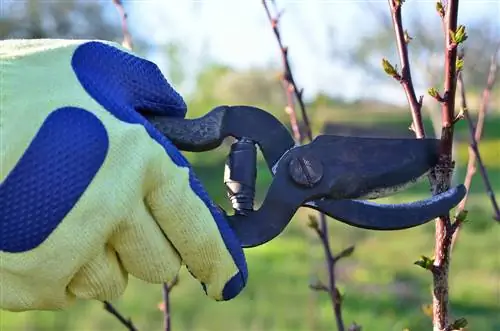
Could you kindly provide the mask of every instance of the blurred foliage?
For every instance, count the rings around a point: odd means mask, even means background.
[[[280,84],[280,79],[279,72],[273,69],[252,69],[244,71],[238,71],[224,65],[216,64],[208,64],[198,75],[196,81],[196,86],[193,94],[188,97],[189,107],[189,117],[198,117],[210,110],[211,107],[217,106],[223,104],[233,105],[238,104],[248,104],[263,108],[275,114],[282,113],[283,106],[286,101],[286,97]]]
[[[89,39],[96,38],[110,40],[121,40],[121,30],[119,27],[120,22],[118,16],[114,17],[115,21],[113,22],[105,18],[104,9],[104,2],[76,0],[54,1],[24,0],[26,1],[2,1],[2,9],[0,19],[0,38],[4,39],[9,38],[85,38]],[[110,0],[107,5],[112,5]]]

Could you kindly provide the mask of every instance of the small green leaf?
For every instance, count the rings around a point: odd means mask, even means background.
[[[465,42],[466,39],[467,41],[468,36],[464,25],[459,25],[455,33],[451,32],[450,31],[450,36],[452,40],[452,42],[458,45],[459,44]]]
[[[422,255],[420,260],[415,261],[414,264],[419,266],[425,269],[430,270],[432,269],[434,261],[434,259],[430,259],[429,257],[425,256]]]
[[[456,221],[463,222],[465,222],[467,220],[468,210],[462,210],[457,214],[456,219]]]
[[[461,71],[463,69],[464,61],[463,59],[457,58],[456,65],[456,69],[457,71]]]
[[[398,76],[398,74],[395,68],[387,59],[383,58],[382,61],[382,65],[385,72],[389,75],[394,77]]]
[[[439,93],[437,89],[433,87],[432,87],[427,90],[429,91],[427,91],[430,96],[434,98],[438,98],[439,97]]]
[[[464,318],[460,318],[456,320],[451,324],[451,329],[454,330],[458,330],[463,328],[467,326],[468,324],[467,320]]]
[[[436,10],[440,16],[444,16],[444,8],[441,2],[442,1],[437,1],[436,4]]]
[[[450,38],[453,44],[456,44],[455,33],[452,31],[450,31],[449,34],[450,34]]]

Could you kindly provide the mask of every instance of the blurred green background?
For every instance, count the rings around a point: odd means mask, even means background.
[[[244,292],[234,300],[222,303],[213,302],[204,295],[200,286],[185,270],[181,271],[179,284],[171,292],[172,331],[183,330],[206,331],[221,330],[282,331],[317,330],[336,330],[328,294],[309,290],[308,283],[325,279],[323,248],[314,232],[306,226],[311,211],[302,207],[285,233],[266,245],[246,250],[249,268],[249,283]],[[355,321],[369,331],[431,330],[432,326],[425,307],[431,302],[432,275],[412,263],[422,255],[432,256],[434,244],[434,223],[403,231],[379,232],[356,229],[329,218],[332,248],[335,253],[353,244],[356,248],[353,255],[339,263],[336,272],[341,292],[344,296],[343,309],[344,320],[347,325]],[[216,105],[241,103],[263,107],[289,125],[284,109],[285,98],[279,79],[279,62],[241,69],[209,57],[198,60],[196,73],[192,72],[193,55],[185,44],[170,38],[164,43],[144,38],[144,31],[132,2],[125,2],[131,21],[130,25],[136,51],[144,56],[156,59],[168,78],[180,89],[189,105],[188,117],[198,117]],[[329,133],[351,135],[411,137],[408,127],[411,119],[400,85],[378,73],[381,54],[396,59],[391,31],[382,21],[379,28],[358,37],[361,41],[347,52],[358,70],[364,72],[370,87],[386,85],[395,90],[394,99],[362,95],[348,97],[331,92],[317,91],[308,95],[306,99],[314,134]],[[500,229],[492,220],[492,210],[479,173],[473,181],[468,205],[469,219],[461,231],[451,262],[450,292],[452,318],[466,317],[469,322],[468,330],[489,331],[500,330]],[[0,37],[5,38],[30,38],[53,37],[121,39],[120,20],[111,2],[75,1],[62,2],[8,1],[3,5],[0,18]],[[79,302],[65,312],[34,312],[18,313],[0,312],[0,331],[77,330],[124,330],[123,326],[97,302]],[[486,76],[490,52],[496,37],[484,17],[470,20],[470,61],[466,61],[465,72],[470,110],[475,117]],[[122,298],[113,302],[124,315],[131,318],[139,330],[163,330],[163,316],[158,306],[162,300],[161,286],[146,284],[131,277],[129,287]],[[480,149],[496,194],[500,195],[500,96],[498,84],[494,90]],[[227,144],[216,150],[201,154],[185,153],[216,203],[229,208],[223,186],[223,164],[229,148]],[[411,31],[424,31],[411,50],[419,54],[416,69],[425,74],[417,75],[421,94],[430,86],[441,86],[440,67],[425,66],[439,49],[441,40],[425,34],[426,27],[412,15]],[[456,150],[457,170],[454,178],[455,184],[463,182],[467,160],[468,133],[466,123],[462,121],[456,125]],[[424,181],[403,192],[379,202],[406,202],[429,197],[429,185]],[[426,98],[425,111],[425,126],[431,137],[439,117],[439,107]],[[260,157],[257,196],[259,201],[264,196],[271,177]],[[371,15],[387,19],[384,4],[374,9]],[[274,41],[266,21],[259,21],[267,33],[265,38]],[[279,60],[279,53],[274,43],[270,52]],[[337,86],[344,76],[333,76]],[[284,30],[283,34],[298,34],[292,30]],[[371,55],[378,59],[374,66]],[[293,60],[293,42],[290,47]]]

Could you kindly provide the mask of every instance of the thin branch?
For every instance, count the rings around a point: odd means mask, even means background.
[[[496,81],[498,66],[497,59],[497,55],[500,50],[500,43],[499,43],[491,59],[490,68],[486,87],[483,91],[481,102],[478,115],[478,121],[484,122],[486,116],[490,98],[491,92]],[[480,171],[489,197],[494,211],[494,215],[493,217],[496,221],[500,222],[500,212],[498,204],[496,200],[492,186],[483,163],[480,159],[479,151],[476,152],[477,161],[480,167]],[[481,140],[482,130],[475,135],[475,140]]]
[[[395,30],[397,47],[401,66],[401,75],[394,76],[402,85],[406,95],[411,110],[412,120],[412,128],[415,133],[417,138],[424,138],[426,134],[424,128],[421,111],[422,107],[423,95],[418,100],[417,98],[413,84],[408,51],[408,46],[409,40],[407,40],[405,30],[404,32],[401,13],[402,2],[397,0],[388,0],[390,8],[393,25]]]
[[[287,48],[284,47],[282,43],[281,36],[278,26],[279,20],[279,15],[273,18],[267,5],[265,0],[263,0],[263,4],[267,15],[274,33],[279,45],[282,61],[284,64],[284,72],[282,75],[282,81],[287,100],[287,104],[285,108],[285,112],[289,115],[291,125],[294,136],[295,142],[301,143],[303,139],[298,123],[295,109],[294,92],[294,87],[289,79],[290,74],[287,70],[288,66],[286,64],[288,61]]]
[[[336,284],[335,269],[337,262],[344,258],[350,257],[354,251],[355,247],[351,246],[345,249],[336,255],[333,254],[330,247],[328,230],[327,228],[323,228],[319,225],[317,220],[314,216],[310,216],[310,227],[314,229],[321,241],[324,249],[327,264],[328,274],[328,286],[321,283],[309,285],[311,289],[329,292],[331,300],[338,331],[345,331],[345,327],[342,316],[342,296]]]
[[[342,317],[342,311],[341,307],[342,301],[342,297],[336,285],[335,272],[335,266],[337,259],[333,255],[330,248],[328,229],[327,227],[317,227],[317,233],[321,241],[324,248],[328,271],[328,291],[330,294],[331,301],[333,308],[337,326],[337,331],[344,331],[345,328]]]
[[[130,318],[128,319],[123,316],[110,302],[106,301],[103,302],[104,306],[104,309],[114,316],[130,331],[138,331],[138,330],[133,323]]]
[[[476,125],[474,125],[472,118],[469,112],[466,97],[466,93],[463,78],[463,72],[458,75],[458,86],[461,92],[461,110],[467,121],[470,135],[469,156],[466,174],[464,184],[467,189],[466,195],[457,208],[455,219],[457,229],[453,235],[452,246],[453,247],[458,235],[458,232],[463,220],[459,219],[458,215],[464,211],[467,202],[469,190],[471,185],[472,179],[477,170],[476,162],[479,166],[482,178],[483,178],[487,194],[490,198],[493,207],[495,220],[500,221],[500,213],[488,174],[481,157],[478,145],[482,137],[483,129],[491,92],[496,80],[497,66],[497,61],[496,57],[498,53],[499,47],[497,47],[491,59],[490,68],[485,89],[483,91],[481,102],[478,112],[478,116]]]
[[[283,65],[283,84],[287,97],[287,105],[286,110],[289,115],[296,142],[300,145],[306,136],[310,142],[313,138],[308,115],[303,97],[303,90],[298,88],[292,72],[288,55],[288,48],[284,46],[282,40],[279,28],[279,20],[282,13],[277,10],[275,2],[273,1],[274,8],[278,14],[273,17],[267,4],[266,0],[261,0],[279,46]],[[320,238],[325,251],[325,256],[329,280],[328,286],[322,285],[318,287],[311,286],[311,288],[328,292],[332,302],[333,311],[336,321],[338,331],[345,331],[345,326],[342,319],[341,306],[341,297],[336,285],[335,272],[335,264],[340,258],[348,256],[352,252],[353,248],[349,254],[344,252],[340,255],[336,257],[332,255],[330,247],[327,222],[326,217],[323,213],[319,213],[319,226],[317,219],[315,228]],[[300,107],[304,124],[301,130],[297,122],[295,108],[295,104],[292,91]]]
[[[457,34],[458,0],[448,0],[445,6],[439,1],[437,6],[439,15],[443,20],[443,26],[446,34],[445,43],[445,73],[444,92],[442,96],[434,89],[429,89],[429,94],[435,98],[441,105],[442,126],[439,163],[430,171],[429,178],[433,195],[447,191],[450,187],[454,164],[452,157],[453,138],[455,118],[454,114],[457,72],[457,52],[458,44],[466,39],[465,33]],[[448,278],[452,237],[455,226],[451,224],[449,212],[436,220],[434,257],[433,266],[428,268],[433,276],[433,326],[435,331],[445,330],[449,326],[448,295],[449,287]],[[403,86],[411,109],[413,120],[413,128],[417,138],[425,137],[421,120],[421,99],[417,101],[412,82],[408,56],[407,43],[401,17],[401,10],[404,0],[389,0],[400,60],[402,67],[401,76],[397,71],[387,60],[383,60],[384,70],[400,82]]]
[[[170,300],[170,294],[173,288],[177,285],[179,280],[178,277],[175,277],[172,283],[169,285],[166,283],[163,284],[163,302],[159,304],[159,308],[164,314],[164,330],[166,331],[170,331],[171,329],[171,321]]]
[[[115,5],[115,6],[121,17],[121,21],[123,36],[122,46],[130,50],[134,49],[133,48],[133,44],[131,35],[129,31],[127,22],[128,16],[124,8],[123,4],[121,0],[112,0]]]
[[[261,0],[272,28],[280,49],[284,69],[283,78],[287,84],[287,93],[289,93],[288,90],[292,90],[295,96],[300,108],[303,122],[304,122],[303,130],[305,130],[305,136],[312,142],[312,134],[311,130],[310,123],[304,101],[302,96],[303,90],[298,88],[294,77],[291,68],[290,62],[288,56],[288,48],[284,46],[278,25],[279,25],[279,20],[282,13],[280,13],[273,17],[267,4],[267,0]],[[276,5],[274,1],[272,1],[275,7],[276,9]],[[302,143],[302,139],[298,142]],[[303,140],[302,134],[300,136]]]

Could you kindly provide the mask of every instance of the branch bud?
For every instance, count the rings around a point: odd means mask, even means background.
[[[383,70],[389,75],[397,79],[401,78],[400,77],[396,69],[387,59],[383,58],[382,61]]]
[[[444,18],[445,13],[443,5],[441,1],[437,1],[436,4],[436,10],[441,18]]]
[[[413,39],[409,34],[407,30],[405,30],[404,33],[404,39],[406,44],[409,44],[412,39],[413,41]]]
[[[436,88],[432,87],[428,89],[428,93],[431,97],[436,98],[440,95],[439,94]]]
[[[459,330],[467,326],[468,324],[467,320],[464,318],[460,318],[456,320],[450,326],[452,330]]]
[[[468,214],[468,210],[461,210],[456,216],[456,221],[459,222],[465,222],[467,219]]]
[[[456,69],[457,73],[461,71],[462,70],[464,65],[464,61],[463,58],[457,58],[456,63]]]
[[[439,102],[443,102],[444,100],[442,96],[441,96],[436,88],[432,87],[427,90],[428,94]]]
[[[466,41],[468,37],[468,36],[466,32],[465,27],[464,25],[459,25],[456,31],[455,32],[451,31],[450,32],[450,37],[453,43],[453,44],[458,45]]]
[[[344,258],[348,257],[352,255],[355,249],[355,246],[353,245],[349,247],[340,252],[339,254],[335,256],[334,261],[335,259],[335,262],[343,258]]]
[[[420,260],[415,261],[414,264],[419,266],[423,268],[428,270],[432,270],[433,268],[434,259],[430,259],[429,257],[422,255]]]
[[[319,225],[318,220],[315,216],[311,215],[309,215],[309,220],[307,226],[315,230],[319,230]]]

